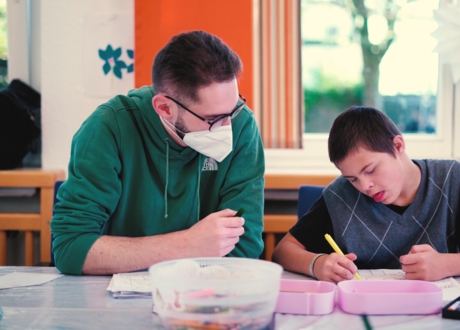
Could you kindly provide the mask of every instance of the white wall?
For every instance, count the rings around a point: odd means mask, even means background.
[[[83,60],[89,44],[93,46],[95,41],[88,38],[92,35],[99,36],[101,31],[108,27],[108,34],[112,33],[112,38],[117,38],[117,29],[110,26],[120,22],[112,18],[122,15],[130,17],[129,23],[122,27],[131,38],[132,48],[134,48],[134,0],[66,0],[41,0],[40,5],[34,4],[31,8],[34,12],[34,17],[39,10],[39,18],[31,21],[38,22],[38,26],[32,26],[34,41],[38,41],[36,28],[40,29],[40,47],[38,47],[40,65],[39,78],[35,74],[32,79],[39,87],[42,97],[42,138],[43,144],[42,167],[46,169],[67,169],[70,155],[71,139],[82,123],[95,109],[98,105],[108,100],[110,96],[106,93],[88,89],[88,81],[87,66]],[[94,16],[99,16],[99,25],[94,25],[95,29],[88,34],[88,24],[94,21]],[[124,94],[135,85],[132,77],[126,88],[126,83],[122,87]],[[101,71],[103,63],[95,54],[95,60],[99,61]],[[115,92],[121,92],[119,87]],[[101,44],[101,48],[106,46]]]
[[[88,66],[83,57],[88,55],[88,47],[106,47],[108,38],[115,46],[119,41],[130,45],[130,49],[134,49],[134,0],[7,0],[7,9],[9,59],[8,64],[8,77],[10,81],[17,78],[28,84],[41,93],[42,99],[42,168],[67,170],[72,137],[81,124],[96,107],[117,93],[125,93],[134,86],[133,74],[121,84],[110,85],[111,89],[95,84],[88,88],[92,80],[100,81],[103,61],[98,58],[96,49],[93,63],[96,67],[93,75],[87,74]],[[0,200],[0,208],[8,206],[10,212],[24,211],[29,212],[37,212],[39,207],[38,195],[23,199],[12,198]],[[24,234],[20,233],[18,237],[9,237],[7,243],[8,265],[24,265]],[[34,264],[39,264],[39,234],[34,234]],[[93,32],[88,28],[96,27]]]

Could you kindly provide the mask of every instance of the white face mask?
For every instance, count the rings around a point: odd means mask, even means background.
[[[223,161],[232,150],[233,143],[231,123],[230,125],[222,126],[211,131],[208,130],[202,131],[183,133],[185,137],[182,138],[183,142],[196,151],[204,155],[214,159],[219,162]],[[166,126],[172,133],[178,136],[175,132],[168,127],[169,125],[177,129],[174,125],[160,117],[167,125]]]

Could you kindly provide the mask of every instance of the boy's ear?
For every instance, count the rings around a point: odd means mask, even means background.
[[[400,135],[396,135],[393,139],[393,143],[395,147],[395,151],[399,154],[402,154],[405,150],[405,142],[402,136]]]
[[[168,120],[171,119],[172,115],[172,110],[169,105],[170,104],[169,99],[160,94],[156,95],[152,98],[152,106],[159,116]]]

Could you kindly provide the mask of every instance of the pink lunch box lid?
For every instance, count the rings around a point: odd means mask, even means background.
[[[345,313],[368,315],[407,314],[431,314],[440,313],[442,306],[442,289],[430,282],[411,280],[377,280],[375,281],[346,281],[338,283],[338,304]]]
[[[334,309],[335,303],[335,284],[328,282],[321,281],[303,280],[281,279],[279,293],[275,312],[280,313],[311,315],[322,315],[331,313]]]

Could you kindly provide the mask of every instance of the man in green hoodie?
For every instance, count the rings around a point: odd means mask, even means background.
[[[139,270],[164,260],[192,257],[217,257],[228,256],[258,258],[262,251],[264,167],[264,154],[259,132],[252,113],[245,105],[246,101],[238,92],[237,79],[243,68],[238,56],[218,38],[202,31],[194,31],[176,36],[156,55],[152,71],[152,85],[130,91],[127,96],[117,96],[99,107],[83,124],[73,139],[67,180],[60,188],[51,227],[54,236],[53,251],[57,268],[66,274],[109,274]],[[240,206],[245,208],[244,218],[235,216]]]

